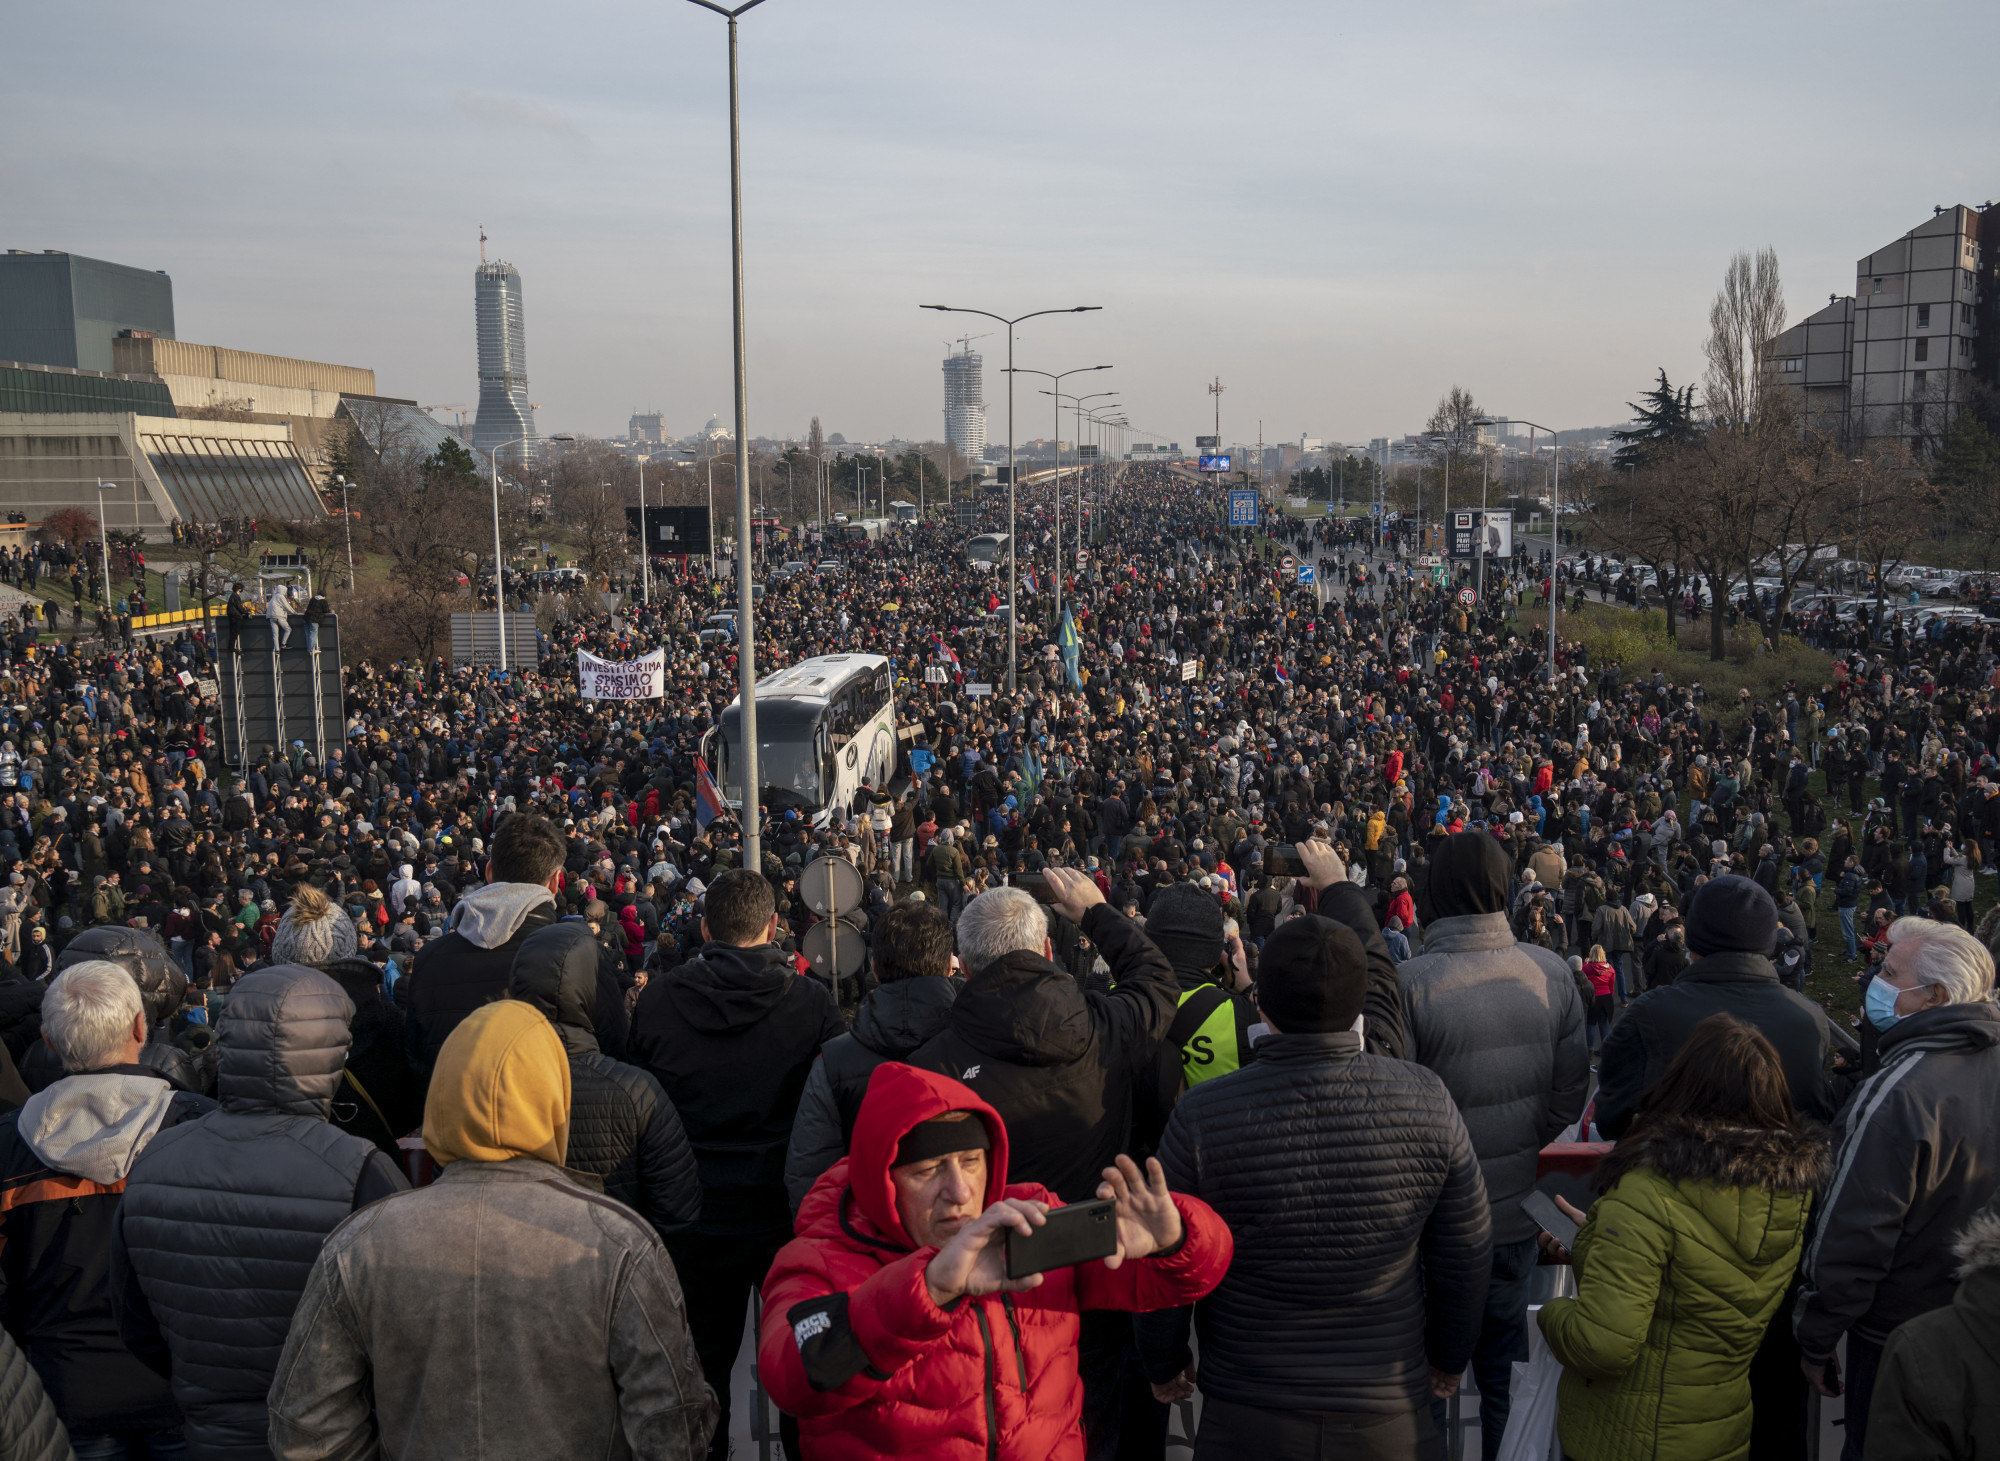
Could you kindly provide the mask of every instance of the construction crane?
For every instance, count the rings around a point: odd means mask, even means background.
[[[453,403],[424,405],[420,408],[428,413],[438,410],[446,410],[454,412],[457,418],[455,433],[463,437],[464,432],[464,414],[469,408],[465,405]]]
[[[969,344],[976,340],[990,337],[992,331],[983,334],[962,336],[954,340],[946,340],[948,350],[955,344],[965,348],[965,352],[969,354]]]

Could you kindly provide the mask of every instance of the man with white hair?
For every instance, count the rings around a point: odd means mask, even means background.
[[[1052,911],[1079,927],[1110,968],[1111,992],[1088,991],[1053,961],[1050,916],[1029,892],[1017,887],[992,888],[969,901],[956,922],[957,952],[966,979],[942,1030],[906,1058],[909,1065],[941,1073],[965,1085],[1000,1113],[1010,1140],[1006,1181],[1041,1183],[1069,1203],[1092,1199],[1105,1169],[1129,1149],[1135,1092],[1153,1070],[1156,1051],[1173,1024],[1180,989],[1171,964],[1139,926],[1107,904],[1093,877],[1078,869],[1051,867],[1043,875],[1055,897]],[[1085,1317],[1080,1368],[1085,1391],[1083,1422],[1091,1455],[1111,1455],[1118,1445],[1121,1404],[1141,1397],[1121,1396],[1120,1367],[1131,1336],[1129,1319],[1120,1313]],[[1164,1407],[1157,1408],[1153,1450],[1164,1438]]]
[[[1807,1282],[1796,1311],[1796,1333],[1807,1378],[1823,1394],[1836,1393],[1833,1354],[1842,1335],[1847,1339],[1845,1461],[1860,1461],[1867,1435],[1869,1401],[1885,1342],[1898,1324],[1950,1303],[1958,1282],[1952,1240],[2000,1189],[2000,1028],[2000,1010],[1993,1002],[1995,970],[1992,954],[1961,927],[1918,917],[1903,917],[1890,925],[1888,957],[1866,991],[1864,1012],[1880,1034],[1878,1070],[1858,1087],[1835,1123],[1836,1154],[1832,1184],[1819,1207],[1818,1232],[1802,1264]]]
[[[150,1032],[138,982],[124,966],[101,959],[75,963],[50,982],[40,1010],[42,1036],[67,1074],[0,1119],[0,1322],[26,1352],[66,1427],[79,1457],[126,1454],[127,1445],[141,1440],[179,1445],[181,1415],[166,1381],[128,1351],[120,1337],[108,1275],[114,1227],[127,1175],[148,1143],[161,1131],[217,1109],[206,1097],[178,1091],[158,1069],[138,1063]]]

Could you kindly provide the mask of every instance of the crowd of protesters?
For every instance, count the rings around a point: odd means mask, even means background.
[[[1561,1367],[1558,1437],[1573,1460],[1805,1456],[1813,1393],[1843,1396],[1848,1457],[1961,1457],[1991,1448],[2000,1051],[1987,886],[2000,830],[1992,636],[1982,621],[1846,649],[1824,681],[1730,704],[1549,641],[1535,606],[1583,577],[1522,555],[1489,565],[1481,597],[1367,518],[1227,528],[1212,489],[1144,466],[1092,484],[1081,534],[1066,482],[1061,544],[1046,487],[1024,491],[1017,585],[964,561],[965,529],[928,524],[840,548],[840,571],[772,578],[754,619],[760,670],[842,651],[889,657],[913,772],[841,806],[760,814],[761,866],[704,792],[703,739],[735,694],[735,645],[699,633],[728,586],[670,572],[612,618],[567,599],[538,666],[504,676],[438,663],[347,666],[343,744],[269,746],[229,766],[200,680],[241,629],[86,652],[12,632],[0,693],[0,1453],[28,1457],[727,1456],[748,1345],[792,1456],[1158,1457],[1200,1397],[1196,1457],[1441,1457],[1455,1397],[1494,1456],[1535,1334]],[[863,875],[864,973],[833,984],[806,957],[805,867],[844,857]],[[1525,1209],[1551,1142],[1604,1143],[1571,1243]],[[619,661],[664,651],[662,699],[580,699],[576,650]],[[1829,908],[1865,988],[1857,1024],[1826,1015],[1812,958]],[[1100,1202],[1059,1232],[1096,1257],[1015,1264],[1065,1206]]]

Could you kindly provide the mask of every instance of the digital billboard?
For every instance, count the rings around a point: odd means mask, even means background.
[[[1199,458],[1199,471],[1225,473],[1231,470],[1231,457],[1227,455],[1204,455]]]

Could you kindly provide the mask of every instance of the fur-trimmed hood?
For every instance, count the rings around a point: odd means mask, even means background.
[[[1980,1270],[2000,1267],[2000,1201],[1989,1204],[1972,1218],[1954,1241],[1952,1251],[1961,1263],[1955,1275],[1960,1281]]]
[[[1671,1181],[1708,1181],[1722,1186],[1808,1192],[1822,1189],[1829,1174],[1831,1152],[1828,1132],[1813,1123],[1802,1123],[1788,1130],[1728,1126],[1711,1122],[1676,1121],[1636,1131],[1621,1145],[1631,1152],[1613,1152],[1621,1168],[1644,1164]]]

